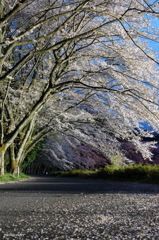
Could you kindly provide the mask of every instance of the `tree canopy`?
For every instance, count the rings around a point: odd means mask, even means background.
[[[140,123],[145,121],[152,125],[154,129],[158,129],[158,62],[156,54],[149,46],[149,41],[158,42],[159,32],[151,22],[159,17],[159,8],[157,1],[135,0],[58,0],[1,0],[0,5],[0,174],[3,175],[5,163],[11,172],[15,173],[22,163],[27,155],[39,141],[49,133],[54,134],[71,134],[84,140],[88,141],[81,125],[85,124],[96,127],[100,125],[100,129],[106,139],[111,138],[115,140],[119,138],[127,139],[133,142],[137,149],[142,151],[145,158],[150,157],[149,146],[141,146],[140,142],[141,136],[149,133],[142,131],[136,135],[135,129],[139,129]]]

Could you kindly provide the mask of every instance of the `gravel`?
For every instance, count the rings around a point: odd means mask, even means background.
[[[54,177],[38,176],[25,181],[14,183],[6,183],[0,185],[0,239],[11,240],[30,240],[34,239],[45,240],[91,240],[95,239],[100,240],[108,239],[117,240],[132,240],[143,239],[159,240],[159,186],[155,185],[128,183],[121,183],[98,180],[75,179]]]

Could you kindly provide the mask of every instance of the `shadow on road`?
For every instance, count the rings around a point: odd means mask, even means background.
[[[132,193],[149,194],[158,194],[159,192],[159,187],[158,185],[146,184],[128,183],[118,182],[113,182],[102,180],[81,179],[75,178],[66,178],[46,176],[34,176],[29,179],[21,182],[11,183],[0,184],[0,193],[3,192],[20,192],[45,193],[43,194],[50,193],[78,194],[81,193],[86,194],[90,194],[117,193],[129,193],[134,194]]]

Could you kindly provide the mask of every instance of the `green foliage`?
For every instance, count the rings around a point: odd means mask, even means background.
[[[98,171],[98,177],[100,177],[112,180],[127,181],[151,183],[159,183],[159,165],[143,165],[139,164],[137,165],[123,166],[116,168],[113,167],[115,166],[108,166]]]
[[[144,182],[142,183],[154,183],[159,184],[159,165],[142,165],[138,164],[140,165],[120,166],[118,167],[113,165],[107,166],[98,170],[93,171],[85,170],[79,170],[63,171],[55,172],[52,174],[56,176],[58,175],[67,177],[71,177],[98,178],[110,180],[121,181]]]
[[[15,175],[9,173],[5,173],[5,175],[4,176],[0,176],[0,182],[4,182],[15,181],[21,180],[29,178],[30,177],[24,174],[25,173],[20,173],[18,178],[17,174],[13,174]]]
[[[41,151],[42,147],[43,141],[41,141],[37,143],[34,147],[31,152],[29,152],[23,163],[21,167],[21,169],[23,169],[30,165],[30,163],[31,163],[36,160],[36,158],[39,152]]]
[[[112,156],[110,160],[111,164],[115,167],[118,167],[122,165],[123,156],[119,155],[115,155],[113,156]]]

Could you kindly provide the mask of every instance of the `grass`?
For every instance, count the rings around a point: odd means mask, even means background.
[[[52,175],[56,176],[73,177],[92,178],[97,179],[103,179],[117,181],[123,181],[127,182],[128,181],[132,182],[149,183],[159,184],[159,165],[148,165],[150,164],[145,165],[137,164],[139,165],[123,166],[114,166],[116,165],[107,166],[103,168],[97,170],[91,171],[93,170],[82,170],[76,169],[68,171],[61,171],[53,172]]]
[[[4,173],[6,174],[4,176],[0,176],[0,182],[6,182],[13,181],[17,181],[29,178],[29,176],[25,175],[27,174],[21,173],[20,173],[18,178],[17,174]]]

